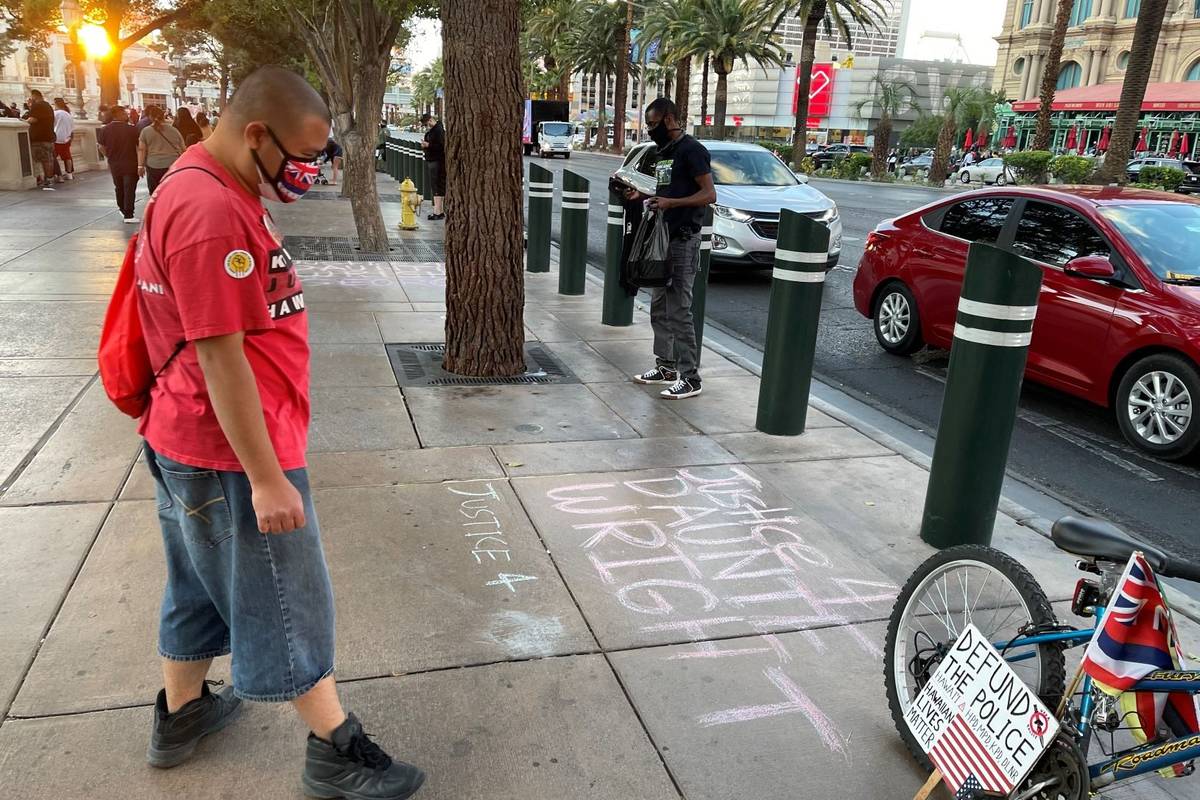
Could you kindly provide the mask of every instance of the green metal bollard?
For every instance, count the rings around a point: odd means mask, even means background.
[[[429,164],[424,158],[424,151],[422,151],[421,174],[421,188],[423,199],[427,202],[432,201],[433,196],[432,177]],[[444,170],[444,161],[442,167]]]
[[[396,140],[389,137],[386,144],[387,174],[394,179],[397,173],[396,166],[397,149]]]
[[[527,240],[526,271],[533,273],[550,272],[551,222],[553,195],[553,173],[537,164],[530,163],[528,182]]]
[[[706,302],[707,284],[710,271],[712,250],[713,211],[710,205],[705,210],[704,221],[702,226],[698,269],[693,288],[692,312],[696,341],[696,358],[698,367],[702,356]]]
[[[415,165],[415,172],[413,179],[418,192],[423,192],[425,185],[425,156],[424,149],[419,147],[419,142],[418,147],[415,153],[416,160]]]
[[[975,243],[970,246],[958,308],[950,360],[920,533],[922,540],[940,549],[962,544],[990,544],[997,511],[1042,280],[1041,268],[1024,258],[990,245]]]
[[[621,259],[625,233],[623,197],[610,189],[608,204],[605,270],[602,312],[602,324],[613,326],[628,326],[632,324],[635,297],[628,296],[620,284],[622,266]]]
[[[412,145],[410,140],[405,140],[403,152],[404,156],[402,180],[406,178],[412,179],[413,174],[413,158]]]
[[[581,295],[585,294],[586,274],[586,254],[589,205],[589,181],[576,173],[564,169],[560,220],[559,293],[565,295]]]
[[[828,257],[829,231],[825,226],[797,212],[783,208],[780,214],[780,223],[775,257],[756,424],[757,431],[775,435],[795,435],[803,433],[805,428],[820,311]]]

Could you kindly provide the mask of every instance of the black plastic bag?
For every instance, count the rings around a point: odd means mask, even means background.
[[[670,286],[672,281],[672,271],[669,255],[670,237],[667,224],[661,213],[647,208],[638,230],[630,255],[629,273],[631,284],[641,288],[662,288]]]

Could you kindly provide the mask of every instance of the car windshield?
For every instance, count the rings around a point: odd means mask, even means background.
[[[788,168],[774,155],[764,150],[713,150],[711,154],[711,165],[715,184],[737,186],[793,186],[799,182]]]
[[[550,136],[563,136],[571,133],[571,127],[569,123],[551,122],[547,122],[542,125],[543,133]]]
[[[1118,228],[1151,270],[1161,279],[1179,278],[1183,280],[1200,272],[1200,204],[1164,202],[1119,206],[1110,206],[1099,209],[1101,214]]]

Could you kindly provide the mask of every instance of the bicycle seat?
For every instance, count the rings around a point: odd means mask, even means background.
[[[1122,564],[1126,562],[1134,551],[1142,551],[1154,570],[1161,575],[1200,582],[1200,566],[1168,555],[1158,548],[1144,542],[1139,541],[1110,523],[1101,520],[1068,516],[1056,521],[1052,526],[1051,539],[1059,549],[1077,555]]]

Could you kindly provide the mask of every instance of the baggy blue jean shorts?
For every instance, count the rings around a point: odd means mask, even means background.
[[[245,473],[210,470],[182,464],[156,453],[146,444],[146,460],[155,484],[167,566],[167,580],[161,606],[158,651],[164,659],[193,662],[232,653],[232,679],[237,696],[252,701],[287,701],[303,695],[334,670],[335,619],[332,589],[305,469],[284,472],[303,497],[307,526],[285,534],[261,534],[251,500],[251,487]]]

